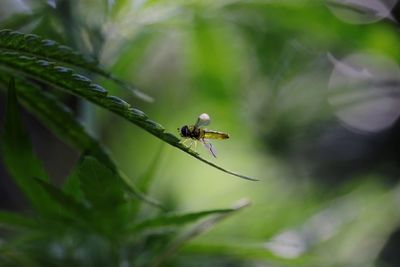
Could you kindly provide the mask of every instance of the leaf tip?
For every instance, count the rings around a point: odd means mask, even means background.
[[[131,89],[132,92],[134,96],[135,96],[140,99],[141,99],[146,102],[150,103],[154,103],[155,101],[156,100],[152,97],[138,90],[133,88],[134,89]]]
[[[247,207],[251,205],[252,203],[250,199],[248,198],[242,198],[232,205],[232,209],[237,210],[239,210]]]

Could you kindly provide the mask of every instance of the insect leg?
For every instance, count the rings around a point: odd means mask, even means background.
[[[185,138],[181,140],[180,139],[180,143],[186,146],[186,144],[188,140],[189,139]]]
[[[193,144],[194,142],[194,140],[193,139],[189,139],[190,141],[188,148],[192,149],[191,148]]]

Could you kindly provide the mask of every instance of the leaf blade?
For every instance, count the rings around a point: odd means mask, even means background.
[[[48,180],[48,176],[43,167],[39,159],[34,155],[28,134],[22,125],[20,118],[20,113],[14,79],[10,79],[7,96],[6,118],[4,128],[4,134],[1,143],[1,150],[3,157],[5,166],[18,186],[24,193],[35,208],[43,213],[47,213],[52,209],[52,205],[48,202],[48,198],[43,193],[40,187],[34,182],[33,177],[39,177],[44,180]]]
[[[209,230],[216,224],[224,219],[245,208],[249,206],[252,203],[246,199],[241,199],[238,203],[234,205],[231,211],[220,214],[216,214],[216,215],[203,221],[196,225],[186,232],[179,236],[168,245],[164,252],[157,256],[151,265],[153,267],[162,266],[162,264],[178,251],[185,243],[203,233]]]
[[[41,90],[33,84],[17,80],[17,91],[23,105],[40,120],[49,127],[53,133],[71,145],[85,152],[83,153],[94,157],[112,171],[117,172],[121,179],[125,182],[127,190],[137,198],[152,206],[161,207],[159,203],[146,195],[140,191],[133,181],[116,168],[115,164],[106,151],[97,140],[88,134],[84,128],[75,118],[71,111],[51,94]],[[6,89],[6,84],[10,77],[5,75],[0,75],[0,88]],[[69,183],[70,179],[74,179],[74,174],[72,174],[67,181]],[[73,194],[74,189],[70,188],[69,193]],[[78,200],[79,192],[76,192],[76,196]]]
[[[76,73],[72,70],[64,67],[58,66],[53,63],[33,57],[22,56],[17,53],[4,52],[0,53],[0,65],[4,65],[14,71],[20,71],[24,74],[34,79],[38,79],[43,82],[49,85],[81,97],[87,100],[105,108],[114,113],[128,120],[155,136],[173,146],[185,152],[211,166],[231,175],[244,179],[253,181],[257,181],[257,179],[234,172],[221,167],[203,158],[197,153],[180,143],[180,139],[171,133],[165,132],[165,128],[157,122],[150,120],[144,112],[132,107],[125,101],[115,96],[109,96],[107,91],[99,85],[94,83],[86,77]]]
[[[136,224],[132,228],[136,231],[141,230],[149,228],[166,227],[171,226],[177,226],[185,224],[194,222],[210,215],[221,214],[229,213],[235,211],[235,209],[214,209],[216,210],[211,210],[181,214],[173,214],[165,215],[150,219],[141,222]]]
[[[101,164],[94,158],[89,156],[84,158],[77,170],[79,179],[81,185],[81,189],[86,199],[95,209],[108,210],[112,210],[125,202],[123,195],[124,189],[120,180],[115,177],[115,173]]]
[[[2,227],[15,229],[19,229],[34,228],[39,226],[38,224],[34,219],[11,212],[2,210],[0,210],[0,226]]]
[[[74,218],[79,218],[87,214],[87,210],[82,203],[78,202],[72,197],[67,194],[60,189],[53,185],[47,182],[40,179],[35,178],[35,180],[40,187],[48,194],[50,198],[54,200],[59,206],[64,209],[58,209],[60,212],[57,214],[63,215],[70,214]]]
[[[40,36],[32,34],[26,34],[6,29],[0,31],[0,49],[16,52],[29,56],[33,56],[48,61],[57,62],[62,65],[68,65],[77,68],[82,68],[112,81],[124,88],[129,90],[138,98],[148,102],[154,102],[153,98],[140,91],[133,86],[122,80],[117,78],[102,67],[96,59],[86,56],[75,51],[70,47],[60,44],[56,41],[42,38]]]

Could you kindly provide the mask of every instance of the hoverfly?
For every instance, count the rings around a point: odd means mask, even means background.
[[[211,154],[212,156],[216,157],[216,151],[214,147],[208,139],[228,139],[229,137],[228,133],[199,128],[210,124],[210,118],[208,114],[204,113],[198,116],[198,118],[195,124],[189,126],[185,125],[178,129],[179,133],[180,133],[181,137],[185,138],[184,142],[187,140],[191,140],[189,147],[194,143],[197,145],[197,141],[200,141]]]

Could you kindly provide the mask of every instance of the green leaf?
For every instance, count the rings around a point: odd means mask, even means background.
[[[19,109],[15,87],[14,79],[11,79],[8,89],[7,105],[6,112],[4,135],[1,142],[2,148],[2,153],[5,165],[9,173],[20,188],[31,202],[35,208],[43,212],[47,212],[52,206],[48,199],[39,186],[34,182],[33,177],[40,177],[44,180],[48,180],[48,176],[44,170],[41,163],[33,153],[31,144],[28,135],[22,126],[20,119]]]
[[[124,198],[124,187],[122,181],[118,178],[116,174],[106,167],[98,162],[94,157],[85,157],[77,170],[77,175],[79,178],[81,185],[81,189],[86,199],[94,209],[108,210],[112,210],[122,205],[126,202]]]
[[[185,243],[202,234],[206,232],[216,225],[216,224],[237,212],[249,206],[250,202],[245,199],[238,201],[233,208],[228,211],[218,213],[203,221],[196,225],[192,228],[185,232],[181,235],[177,237],[169,244],[167,246],[163,253],[158,256],[151,265],[152,267],[162,266],[165,261],[176,253]]]
[[[76,120],[73,114],[68,107],[59,102],[54,96],[47,92],[41,90],[34,84],[18,80],[16,80],[20,100],[25,107],[48,127],[52,132],[71,145],[82,151],[86,154],[94,157],[108,168],[116,172],[117,170],[114,163],[107,153],[102,147],[100,143],[88,134],[81,124]],[[136,186],[133,181],[120,172],[121,179],[125,181],[127,188],[134,196],[151,205],[160,207],[159,203],[142,193]],[[79,181],[74,172],[68,179],[66,185],[66,191],[78,199],[80,199]],[[6,84],[10,76],[6,75],[0,75],[0,88],[6,88]]]
[[[137,181],[134,182],[137,186],[137,191],[139,191],[143,193],[143,194],[147,194],[150,186],[152,182],[156,175],[155,175],[158,168],[161,162],[162,157],[163,153],[164,143],[162,143],[160,147],[150,164],[146,169],[145,173],[142,175],[138,177]],[[132,213],[136,213],[139,211],[141,203],[134,203],[132,206]],[[160,205],[161,209],[165,209],[165,207]]]
[[[31,57],[24,56],[14,52],[0,52],[0,68],[3,64],[4,70],[14,73],[18,72],[31,78],[39,80],[49,85],[79,96],[88,100],[111,111],[128,120],[169,144],[176,147],[207,164],[224,172],[248,180],[258,180],[253,178],[236,173],[225,169],[211,162],[204,159],[197,153],[180,143],[180,140],[174,135],[165,131],[164,127],[158,123],[148,119],[147,115],[141,111],[132,107],[125,101],[115,96],[109,96],[104,88],[99,85],[95,84],[89,79],[79,74],[68,68],[62,67],[48,61]]]
[[[102,76],[133,92],[135,96],[149,102],[153,102],[153,99],[142,92],[136,89],[131,85],[115,77],[100,66],[98,61],[92,58],[83,55],[66,46],[60,44],[55,41],[42,38],[33,34],[25,34],[9,30],[0,30],[0,49],[4,51],[16,52],[20,55],[24,55],[29,57],[33,56],[39,59],[56,63],[60,65],[68,65],[72,67],[83,69]]]
[[[165,227],[172,226],[176,226],[183,225],[188,223],[192,223],[207,216],[212,215],[218,214],[220,215],[236,211],[236,209],[215,209],[217,210],[212,210],[196,212],[181,214],[169,214],[150,219],[141,222],[134,225],[132,229],[136,231],[149,228]]]
[[[0,227],[2,227],[14,229],[19,229],[34,228],[38,227],[38,225],[37,221],[31,218],[14,213],[6,211],[0,211]]]
[[[44,190],[62,209],[60,210],[60,214],[63,213],[68,213],[72,215],[76,218],[83,216],[87,213],[87,210],[84,205],[75,200],[74,198],[65,193],[60,189],[53,185],[40,179],[35,178],[35,180]]]
[[[80,184],[78,173],[78,170],[80,163],[78,162],[72,171],[69,175],[62,187],[63,191],[70,195],[75,199],[81,201],[85,200],[81,189]]]
[[[156,151],[155,155],[150,164],[147,168],[144,174],[140,176],[137,182],[137,184],[139,188],[142,192],[147,193],[151,184],[154,179],[156,175],[156,172],[159,168],[162,159],[164,147],[164,143],[162,143],[162,144],[158,150]]]
[[[132,180],[127,175],[120,171],[119,170],[119,175],[129,188],[131,193],[134,193],[132,194],[148,204],[155,206],[159,208],[164,209],[165,207],[157,201],[151,198],[141,191]]]
[[[128,177],[120,170],[115,170],[114,174],[116,179],[121,180],[124,184],[124,188],[135,197],[140,200],[152,206],[160,208],[164,208],[159,202],[151,198],[141,191],[132,180]],[[69,177],[65,185],[65,189],[76,197],[76,199],[82,199],[82,191],[80,186],[81,184],[79,176],[81,172],[80,167],[80,163]],[[105,164],[104,167],[108,167],[111,172],[111,168]],[[92,156],[94,155],[88,154],[86,156]],[[101,160],[99,163],[104,164]]]
[[[108,167],[114,170],[116,169],[115,165],[109,157],[108,153],[101,147],[100,143],[88,134],[84,128],[75,118],[73,112],[50,93],[39,89],[35,84],[22,81],[19,78],[16,82],[19,98],[23,105],[54,133],[67,143],[95,157]],[[10,76],[6,75],[0,75],[0,87],[4,87],[6,82]]]

